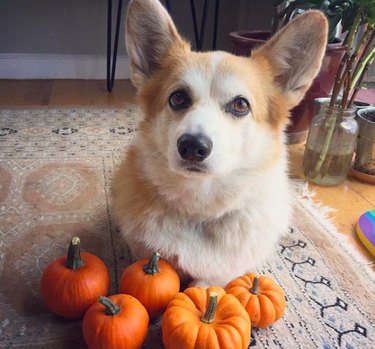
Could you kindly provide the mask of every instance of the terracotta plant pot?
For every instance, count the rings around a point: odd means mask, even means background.
[[[346,49],[342,45],[342,41],[337,40],[337,43],[328,44],[320,72],[316,78],[300,104],[291,111],[291,121],[287,130],[288,136],[288,142],[291,144],[299,143],[305,140],[312,118],[317,114],[315,99],[321,97],[328,97],[332,91],[335,74],[340,64],[343,55]],[[231,40],[234,45],[234,53],[238,55],[249,56],[253,48],[264,43],[269,39],[271,35],[269,31],[236,31],[229,34]]]
[[[244,56],[250,56],[252,51],[255,47],[259,46],[264,43],[269,39],[271,35],[270,31],[249,31],[243,30],[241,31],[236,31],[229,34],[230,39],[234,46],[233,53],[237,55]]]

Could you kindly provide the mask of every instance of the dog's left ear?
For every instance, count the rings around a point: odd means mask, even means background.
[[[281,30],[264,45],[255,51],[252,55],[253,59],[265,60],[269,62],[276,84],[281,88],[282,96],[290,109],[298,104],[311,84],[316,75],[318,74],[327,44],[328,24],[324,15],[318,11],[308,11],[300,15]]]
[[[126,43],[127,49],[130,59],[130,65],[131,79],[134,85],[138,88],[142,87],[146,80],[156,71],[160,68],[167,55],[174,49],[175,53],[182,52],[189,49],[189,45],[183,41],[179,35],[175,26],[168,13],[162,5],[159,0],[131,0],[128,6],[126,21]]]

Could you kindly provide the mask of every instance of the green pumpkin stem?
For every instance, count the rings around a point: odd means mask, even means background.
[[[82,268],[85,264],[81,258],[80,251],[80,239],[77,237],[73,237],[69,246],[69,248],[66,262],[65,266],[70,269],[74,270]]]
[[[159,273],[159,270],[158,261],[161,257],[161,255],[157,252],[156,251],[150,259],[149,258],[148,264],[145,265],[143,269],[145,273],[149,275],[153,275]]]
[[[253,281],[253,285],[251,289],[250,290],[251,293],[255,295],[259,294],[259,276],[255,276]]]
[[[217,293],[213,292],[210,292],[209,297],[209,301],[208,306],[205,313],[201,318],[201,321],[205,323],[212,323],[214,320],[215,315],[217,307],[218,300],[218,296]]]
[[[121,309],[120,310],[120,306],[117,305],[112,302],[109,298],[102,296],[101,295],[98,299],[98,303],[99,301],[105,308],[105,314],[108,315],[113,316],[119,313]]]

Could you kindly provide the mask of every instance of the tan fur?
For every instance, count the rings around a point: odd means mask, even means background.
[[[281,88],[281,91],[289,109],[298,104],[311,84],[314,78],[319,71],[326,47],[328,31],[328,23],[324,15],[320,12],[311,10],[298,17],[293,21],[292,25],[288,25],[281,30],[264,45],[257,50],[252,55],[253,59],[262,61],[268,60],[274,76],[276,85]],[[299,27],[303,30],[294,30]]]
[[[271,253],[280,234],[287,229],[290,214],[286,151],[283,132],[288,122],[289,110],[298,103],[319,69],[326,42],[327,23],[323,15],[313,11],[295,20],[249,58],[233,56],[225,52],[203,53],[192,52],[189,46],[178,34],[169,16],[157,0],[131,0],[127,20],[127,45],[131,62],[132,79],[138,90],[139,103],[144,113],[135,142],[129,149],[113,180],[112,193],[114,214],[131,249],[137,257],[147,257],[156,249],[178,269],[181,275],[189,275],[200,285],[214,284],[222,285],[231,278],[253,269]],[[201,132],[213,139],[213,151],[204,162],[208,169],[206,174],[192,173],[182,167],[177,148],[177,140],[180,134]],[[167,102],[171,93],[182,88],[187,89],[191,97],[191,107],[177,111],[172,109]],[[226,110],[226,105],[239,94],[249,99],[251,111],[245,117],[236,117]]]

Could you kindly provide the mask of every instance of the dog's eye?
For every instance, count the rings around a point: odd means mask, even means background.
[[[250,105],[247,99],[243,97],[239,96],[235,98],[226,106],[226,112],[229,112],[238,117],[247,115],[249,113],[250,109]]]
[[[170,95],[169,100],[169,104],[172,109],[175,110],[185,109],[191,106],[191,99],[187,91],[183,90],[177,90]]]

